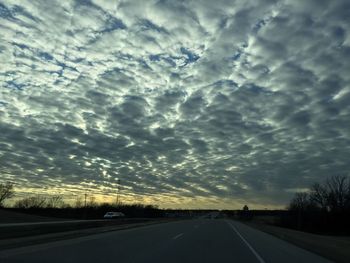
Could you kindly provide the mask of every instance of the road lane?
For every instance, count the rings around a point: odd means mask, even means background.
[[[181,233],[179,234],[172,238],[175,239],[176,239],[182,236],[184,233]]]
[[[266,263],[270,262],[274,262],[293,263],[291,262],[306,263],[315,262],[319,263],[328,262],[332,262],[312,253],[289,243],[276,237],[266,233],[257,230],[239,222],[233,221],[235,227],[265,261]]]
[[[265,262],[262,258],[250,244],[241,234],[234,225],[233,222],[231,222],[227,221],[228,224],[233,230],[241,239],[247,246],[255,256],[260,263],[265,263]]]
[[[238,236],[234,236],[224,220],[201,220],[197,229],[194,222],[186,223],[192,226],[186,231],[182,231],[184,234],[174,242],[171,243],[160,250],[156,249],[157,253],[147,255],[136,262],[167,262],[176,263],[183,262],[187,263],[198,262],[209,262],[213,263],[220,262],[237,262],[258,263],[253,255],[245,245],[241,241]]]
[[[0,224],[0,228],[15,227],[25,226],[50,225],[69,224],[73,223],[77,223],[96,222],[105,222],[109,220],[103,219],[99,219],[97,220],[69,220],[53,221],[35,222],[9,223],[4,223]]]
[[[328,263],[330,262],[318,256],[279,239],[237,222],[229,220],[218,220],[202,219],[181,221],[101,234],[70,240],[56,242],[12,250],[0,251],[0,263],[24,262],[28,263],[53,262],[101,262],[105,261],[112,262],[132,263],[180,262],[188,263],[202,262],[227,262],[258,263],[281,262],[285,263],[294,262],[302,263],[311,262]]]

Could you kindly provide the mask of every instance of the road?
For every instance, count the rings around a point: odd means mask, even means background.
[[[50,263],[61,262],[87,262],[154,263],[160,262],[173,263],[194,263],[198,262],[203,263],[209,262],[214,263],[228,262],[243,263],[271,263],[275,262],[292,263],[311,263],[325,263],[329,261],[277,238],[235,221],[220,219],[198,219],[194,220],[187,220],[161,224],[82,237],[75,239],[61,241],[10,250],[0,251],[0,263],[20,262],[33,263],[46,262]]]
[[[52,225],[66,224],[77,223],[96,222],[105,222],[108,220],[104,219],[100,219],[96,220],[66,220],[56,221],[38,222],[34,222],[26,223],[28,222],[22,223],[2,223],[0,224],[0,228],[12,227],[12,226],[16,227],[25,226]]]

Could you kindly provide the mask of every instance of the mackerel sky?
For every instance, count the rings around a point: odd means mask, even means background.
[[[17,194],[62,193],[68,196],[77,195],[85,191],[107,199],[115,196],[118,178],[121,182],[121,194],[126,202],[147,202],[167,207],[238,208],[245,203],[255,207],[284,207],[294,192],[306,190],[311,184],[332,175],[348,175],[350,168],[350,1],[346,0],[243,0],[188,0],[157,0],[121,1],[107,0],[73,1],[33,0],[29,1],[1,0],[0,5],[0,182],[11,181],[16,182]]]

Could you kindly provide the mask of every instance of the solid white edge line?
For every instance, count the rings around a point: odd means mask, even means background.
[[[183,235],[185,234],[183,233],[181,233],[172,238],[175,239],[176,239],[182,236]]]
[[[233,226],[231,222],[226,221],[227,223],[234,231],[242,240],[247,246],[259,261],[261,263],[266,263],[258,253],[248,242],[239,232],[234,225]]]

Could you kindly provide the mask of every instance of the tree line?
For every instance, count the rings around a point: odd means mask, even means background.
[[[334,176],[321,183],[316,183],[312,185],[309,192],[304,192],[296,193],[289,205],[289,210],[306,211],[314,210],[319,211],[325,211],[333,213],[339,212],[350,211],[350,178],[343,176]]]
[[[274,216],[280,218],[277,224],[283,227],[287,227],[305,231],[309,231],[318,233],[341,234],[350,234],[350,177],[344,176],[332,176],[322,182],[313,183],[308,191],[296,193],[289,203],[287,210],[265,211],[249,211],[249,218],[254,215],[263,214],[271,214],[272,211]],[[23,198],[15,201],[12,206],[12,209],[49,216],[73,218],[101,218],[106,211],[120,211],[131,217],[161,217],[166,216],[167,211],[159,209],[155,206],[151,205],[135,204],[123,204],[116,202],[98,204],[91,195],[86,201],[81,198],[77,198],[74,204],[66,204],[61,195],[47,196],[38,195]],[[13,183],[0,183],[0,207],[4,207],[4,202],[14,196],[14,187]],[[241,216],[242,213],[248,213],[247,211],[239,211]]]
[[[14,187],[13,183],[9,182],[5,183],[0,183],[0,207],[2,207],[4,206],[4,202],[8,199],[12,198],[14,195]]]
[[[6,208],[14,211],[50,217],[80,219],[101,219],[106,212],[113,211],[123,212],[128,217],[145,217],[149,218],[156,217],[161,217],[165,216],[165,211],[158,208],[157,206],[148,204],[124,204],[116,200],[116,201],[108,203],[98,203],[92,195],[86,198],[78,197],[71,205],[65,202],[62,196],[58,195],[33,195],[35,196],[30,196],[19,199],[13,202],[11,206]],[[0,183],[0,208],[4,208],[5,201],[10,199],[15,196],[14,185],[13,183],[8,182],[6,183]]]
[[[324,232],[332,234],[350,234],[350,177],[344,176],[333,176],[322,182],[315,183],[311,186],[309,191],[296,193],[289,203],[288,209],[290,213],[282,219],[281,225],[291,227],[302,230],[317,232]]]

